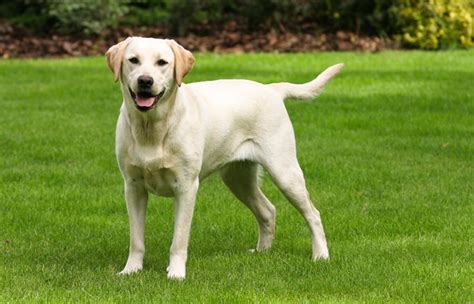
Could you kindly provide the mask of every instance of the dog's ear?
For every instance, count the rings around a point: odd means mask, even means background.
[[[191,70],[195,61],[195,60],[191,52],[187,50],[176,42],[175,40],[169,40],[168,38],[167,42],[171,48],[173,52],[175,57],[175,61],[174,72],[176,81],[179,87],[181,86],[183,79]]]
[[[128,38],[124,40],[109,48],[105,55],[106,55],[107,63],[111,71],[113,72],[114,76],[114,80],[117,81],[119,80],[121,71],[123,55],[126,48],[130,42],[132,38],[128,36]]]

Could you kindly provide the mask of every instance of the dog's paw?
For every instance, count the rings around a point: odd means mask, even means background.
[[[260,254],[267,253],[270,251],[270,248],[260,249],[256,248],[258,249],[249,249],[247,252],[251,254],[258,254],[256,253]]]
[[[142,266],[140,265],[128,265],[120,272],[116,274],[120,276],[124,275],[128,275],[131,274],[136,273],[142,270]]]
[[[185,268],[184,264],[180,264],[176,263],[174,265],[172,264],[169,265],[166,270],[168,279],[174,280],[181,281],[185,279]]]
[[[329,255],[328,251],[324,251],[326,252],[319,253],[315,255],[313,255],[312,260],[315,261],[320,261],[329,260]]]
[[[318,244],[313,244],[312,256],[312,260],[315,261],[325,260],[329,260],[329,251],[326,243],[324,239],[323,240],[323,241]]]

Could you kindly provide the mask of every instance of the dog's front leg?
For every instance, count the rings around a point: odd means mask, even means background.
[[[191,226],[195,203],[197,190],[200,182],[196,180],[181,188],[175,195],[175,221],[173,239],[170,251],[170,262],[167,269],[168,273],[168,278],[171,279],[183,280],[185,277],[185,269],[187,257],[187,252]]]
[[[144,239],[144,231],[145,219],[148,196],[148,194],[143,184],[131,181],[129,182],[125,182],[125,195],[129,217],[130,233],[129,255],[125,268],[118,274],[127,274],[139,271],[143,268],[143,259],[145,250]]]

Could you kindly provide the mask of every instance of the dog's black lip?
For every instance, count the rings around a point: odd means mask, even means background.
[[[134,101],[135,105],[137,109],[143,112],[145,112],[155,107],[156,104],[159,100],[164,94],[165,92],[165,88],[157,95],[154,96],[155,98],[154,102],[153,103],[150,107],[143,107],[138,105],[135,100],[137,95],[141,95],[141,94],[145,95],[149,95],[149,97],[152,97],[153,95],[152,95],[148,92],[138,92],[136,95],[131,89],[129,86],[129,91],[131,96]]]

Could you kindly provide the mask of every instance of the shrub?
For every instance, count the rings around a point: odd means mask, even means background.
[[[75,33],[96,34],[105,29],[117,26],[148,26],[165,25],[171,35],[184,35],[190,32],[199,33],[220,29],[222,24],[229,20],[234,20],[239,30],[246,30],[250,31],[273,28],[295,32],[334,32],[340,30],[345,30],[367,35],[378,35],[386,37],[395,37],[408,47],[427,49],[434,49],[473,46],[473,24],[472,15],[474,11],[473,0],[258,0],[82,0],[19,0],[0,3],[0,17],[38,32],[46,32],[52,29],[65,33]]]
[[[466,1],[456,0],[398,0],[398,2],[392,9],[392,14],[397,21],[398,33],[396,36],[404,45],[415,48],[432,49],[462,47],[467,48],[473,46],[473,24],[472,15],[473,9],[472,4]]]
[[[47,11],[49,15],[57,20],[57,26],[60,31],[69,33],[73,33],[78,31],[87,34],[97,34],[107,28],[116,26],[120,17],[121,17],[128,11],[124,1],[116,0],[79,1],[75,0],[64,0],[58,1],[50,0],[47,5]]]
[[[0,1],[0,19],[6,19],[10,22],[14,24],[23,28],[33,29],[40,32],[49,27],[52,23],[45,10],[45,5],[39,2],[26,0],[19,0],[17,1]]]
[[[167,8],[167,3],[163,0],[150,0],[146,1],[129,2],[128,6],[128,11],[125,18],[122,19],[122,24],[134,26],[153,26],[165,24],[169,22],[170,18],[170,14]]]
[[[388,10],[392,4],[392,0],[333,0],[329,1],[313,0],[191,0],[184,1],[179,0],[147,0],[143,1],[130,3],[131,8],[125,22],[135,25],[155,25],[159,23],[168,25],[171,33],[179,35],[185,34],[191,25],[201,23],[213,25],[218,25],[227,20],[238,20],[240,28],[251,30],[272,27],[280,29],[284,28],[293,31],[309,30],[330,31],[345,29],[359,31],[363,33],[375,34],[392,30],[387,27]]]
[[[215,0],[144,0],[146,1],[134,2],[129,3],[129,12],[123,23],[128,25],[141,26],[167,25],[170,33],[174,35],[185,35],[191,25],[204,23],[217,24],[221,22],[225,13],[224,7],[235,5],[237,1]]]

